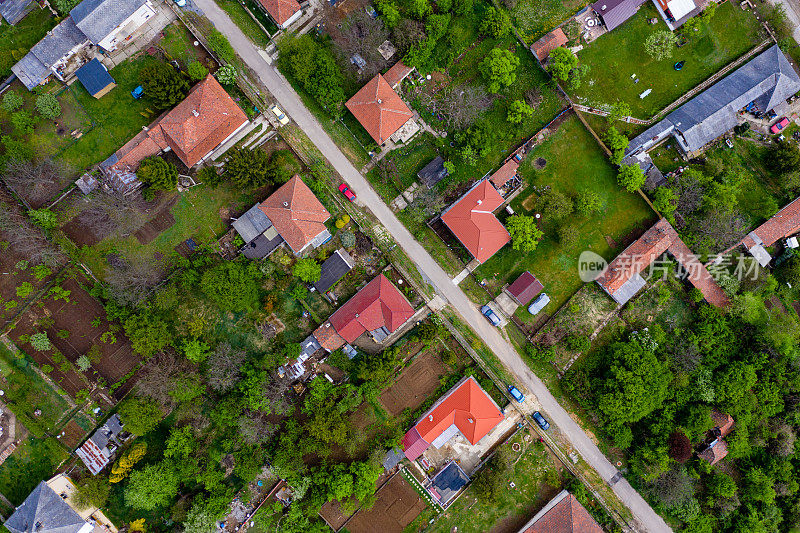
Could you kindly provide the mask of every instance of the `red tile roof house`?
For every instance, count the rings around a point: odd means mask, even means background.
[[[501,410],[488,394],[483,390],[473,376],[467,376],[462,379],[433,405],[404,436],[401,443],[405,455],[411,462],[420,457],[427,448],[432,445],[436,448],[440,448],[454,436],[460,434],[474,446],[504,419]]]
[[[542,63],[548,58],[550,53],[557,48],[566,45],[568,40],[563,30],[559,27],[544,36],[531,45],[531,50],[536,56],[540,63]]]
[[[518,533],[603,533],[603,530],[574,496],[565,490],[547,503]]]
[[[281,29],[285,29],[300,18],[302,12],[300,4],[295,0],[257,0],[266,12]]]
[[[603,273],[594,280],[615,300],[622,306],[645,286],[646,281],[640,274],[665,252],[669,252],[682,266],[688,274],[688,280],[695,288],[699,289],[708,302],[718,307],[726,307],[729,303],[729,299],[704,266],[683,242],[668,221],[662,218],[636,241],[629,246],[609,264]]]
[[[750,233],[741,242],[752,256],[756,258],[762,267],[766,267],[772,258],[765,248],[771,246],[780,239],[788,237],[800,231],[800,198],[797,198],[774,215],[763,224]]]
[[[246,115],[210,73],[205,79],[194,86],[185,99],[174,108],[160,117],[127,143],[108,159],[101,164],[101,168],[107,173],[118,172],[134,172],[142,160],[160,153],[172,150],[187,167],[191,168],[210,156],[214,151],[244,128],[249,122]]]
[[[299,176],[295,175],[259,205],[260,211],[264,213],[278,233],[297,256],[307,250],[318,247],[331,239],[331,235],[324,223],[331,217],[329,213]]]
[[[711,465],[715,464],[726,456],[728,452],[727,444],[724,439],[732,430],[734,423],[733,418],[729,415],[714,409],[711,414],[711,418],[715,421],[715,426],[708,434],[709,444],[697,455],[702,459],[708,461]]]
[[[441,216],[441,220],[466,248],[479,263],[483,263],[491,257],[501,248],[511,240],[510,235],[506,229],[494,215],[494,211],[503,204],[504,200],[489,180],[482,180],[476,184],[457,201],[445,210]]]
[[[378,145],[383,145],[397,133],[405,129],[406,124],[413,120],[413,113],[407,106],[382,75],[378,74],[346,102],[345,106],[368,132]]]
[[[346,343],[352,343],[365,333],[369,333],[375,342],[380,343],[406,323],[414,314],[414,309],[399,289],[382,274],[379,274],[343,305],[324,323],[318,327],[314,334],[321,346],[330,352],[342,347]]]

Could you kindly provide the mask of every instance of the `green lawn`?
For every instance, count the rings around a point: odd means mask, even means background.
[[[516,27],[527,43],[531,43],[560,24],[584,5],[588,4],[589,0],[520,0],[511,11],[512,18]]]
[[[652,60],[643,49],[647,37],[656,31],[668,29],[652,4],[648,2],[644,4],[638,13],[619,27],[597,39],[578,54],[579,60],[591,69],[581,87],[573,92],[581,103],[600,106],[620,100],[630,104],[634,117],[647,119],[728,64],[751,49],[760,41],[759,24],[750,11],[744,11],[728,1],[719,6],[711,22],[692,34],[687,43],[675,51],[672,58],[659,61]],[[674,71],[673,64],[678,61],[686,61],[681,71]],[[648,89],[653,91],[643,99],[638,96]],[[647,19],[657,17],[657,25],[650,25]],[[638,79],[638,84],[630,77],[635,74]]]
[[[524,430],[519,432],[507,443],[500,448],[510,466],[510,471],[506,474],[507,480],[495,501],[486,501],[475,495],[474,487],[469,487],[445,512],[437,517],[430,526],[426,522],[435,514],[429,507],[414,523],[413,531],[424,525],[428,526],[425,531],[433,533],[449,533],[457,528],[459,532],[484,532],[492,530],[500,524],[506,525],[508,529],[515,531],[522,526],[551,498],[557,493],[561,483],[559,470],[543,445],[537,441],[535,433]],[[521,446],[519,452],[512,450],[513,445]],[[511,488],[509,482],[514,482],[515,487]],[[529,442],[523,439],[528,434]]]
[[[21,443],[11,456],[0,466],[0,492],[16,505],[20,505],[40,481],[50,479],[59,465],[69,457],[69,453],[63,448],[55,438],[49,437],[42,439],[30,437]]]
[[[567,222],[576,225],[580,236],[573,246],[566,248],[559,243],[555,231],[555,222],[544,220],[542,225],[545,235],[534,252],[524,255],[507,245],[475,271],[478,279],[487,278],[490,292],[497,294],[506,282],[511,281],[524,270],[529,270],[542,281],[551,300],[547,312],[554,313],[583,283],[578,276],[577,261],[581,251],[590,250],[610,260],[621,250],[621,246],[613,248],[605,238],[609,237],[619,244],[625,236],[638,227],[643,229],[655,220],[655,215],[640,196],[620,189],[616,182],[616,172],[590,134],[576,118],[570,116],[556,132],[525,159],[519,171],[526,181],[527,187],[510,203],[517,213],[532,215],[536,196],[533,186],[548,186],[574,197],[581,190],[592,190],[601,197],[605,209],[599,215],[587,218],[574,213],[567,218]],[[538,158],[544,158],[547,162],[544,169],[536,170],[532,163]],[[523,319],[531,317],[525,310]]]
[[[175,21],[162,31],[163,37],[158,44],[170,57],[179,61],[185,69],[190,62],[208,57],[203,47],[199,45],[194,47],[195,38],[181,21]]]
[[[257,45],[261,47],[266,47],[270,40],[269,35],[265,33],[253,19],[246,8],[237,0],[215,0],[218,5],[224,10],[235,24]]]
[[[56,21],[47,9],[35,9],[15,26],[11,26],[2,21],[0,25],[0,78],[4,78],[10,74],[10,68],[18,61],[38,42],[56,25]]]
[[[19,421],[35,434],[42,435],[46,432],[53,433],[58,429],[58,423],[71,408],[62,394],[43,379],[34,369],[35,363],[22,352],[12,353],[4,344],[0,343],[0,383],[5,393],[3,400],[17,416]],[[33,411],[37,408],[41,410],[41,416],[33,417]]]
[[[61,154],[61,159],[79,169],[87,167],[104,160],[158,116],[146,98],[135,100],[129,92],[140,84],[138,72],[145,66],[158,61],[148,55],[143,55],[119,65],[109,72],[118,85],[99,100],[93,97],[78,83],[72,84],[69,89],[97,127]]]

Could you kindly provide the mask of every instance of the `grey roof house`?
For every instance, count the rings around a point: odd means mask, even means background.
[[[52,30],[40,41],[17,63],[12,67],[12,71],[29,90],[45,82],[53,74],[62,79],[62,68],[89,40],[78,28],[71,17],[67,17]]]
[[[339,248],[321,265],[321,277],[314,285],[317,291],[323,294],[330,290],[336,283],[354,267],[354,261],[344,248]]]
[[[626,156],[649,150],[669,136],[673,136],[682,150],[690,154],[699,150],[738,124],[738,113],[752,102],[757,112],[765,113],[772,111],[780,115],[788,109],[786,100],[800,90],[800,78],[778,46],[774,45],[726,77],[673,111],[662,120],[631,141],[626,150]]]
[[[428,189],[432,189],[437,183],[450,174],[444,165],[445,161],[441,156],[437,156],[422,169],[417,174],[418,179],[425,184]]]
[[[253,259],[263,259],[269,255],[284,242],[282,238],[267,216],[259,207],[258,203],[232,223],[233,227],[246,244],[241,251],[246,258]]]
[[[138,11],[147,4],[149,0],[84,0],[70,11],[70,15],[79,29],[95,44],[103,46],[105,40]],[[140,21],[130,21],[134,23],[128,28],[123,28],[126,37],[138,27]]]
[[[12,533],[90,533],[95,526],[80,517],[78,513],[69,506],[66,501],[49,486],[45,481],[41,481],[26,499],[4,523],[5,527]]]
[[[34,0],[0,0],[0,15],[9,25],[14,25],[24,18],[35,6]]]
[[[122,421],[118,415],[114,414],[79,448],[75,452],[93,475],[97,475],[109,463],[121,440],[120,435],[124,432]]]
[[[632,17],[647,0],[599,0],[592,4],[592,8],[601,19],[609,32]]]

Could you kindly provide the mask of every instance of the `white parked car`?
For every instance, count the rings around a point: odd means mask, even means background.
[[[283,125],[289,124],[289,119],[276,104],[272,104],[269,108],[272,113],[276,116],[279,122]]]
[[[175,4],[180,7],[185,7],[186,5],[186,0],[175,0]]]
[[[539,312],[550,302],[550,298],[546,293],[542,293],[532,302],[528,308],[529,314],[535,315]]]

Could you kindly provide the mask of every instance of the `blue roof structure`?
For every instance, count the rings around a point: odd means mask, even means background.
[[[76,73],[77,78],[91,95],[96,95],[115,82],[113,78],[102,63],[96,58],[94,58],[79,69]]]
[[[435,491],[434,494],[442,505],[447,505],[464,486],[468,483],[470,479],[467,475],[455,461],[451,461],[432,479],[432,486]]]

